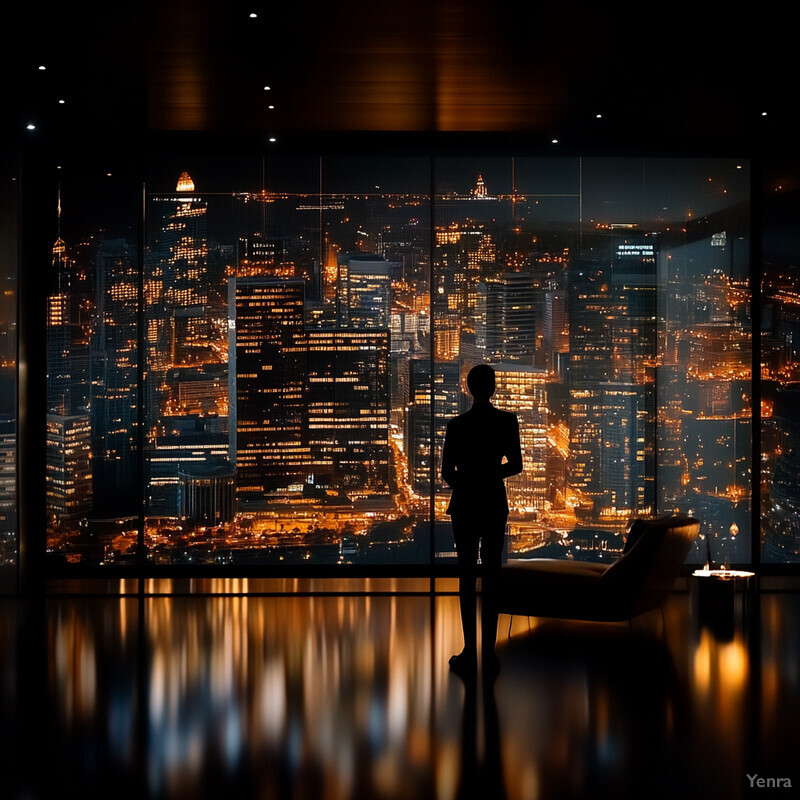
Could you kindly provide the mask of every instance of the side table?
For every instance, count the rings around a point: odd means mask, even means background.
[[[747,621],[751,602],[751,596],[754,586],[755,573],[751,571],[719,569],[697,569],[692,574],[691,592],[697,620],[701,626],[705,626],[712,630],[720,639],[731,640],[734,636],[736,617],[736,598],[738,593],[741,598],[741,619],[743,623]]]

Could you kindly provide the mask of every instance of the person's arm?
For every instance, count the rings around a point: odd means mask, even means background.
[[[445,439],[442,451],[442,477],[445,482],[451,489],[455,487],[456,477],[456,467],[454,462],[454,458],[450,425],[448,424],[446,431]]]
[[[507,461],[501,465],[501,472],[503,479],[523,472],[523,462],[522,458],[518,420],[514,414],[513,419],[513,424],[509,426],[508,439],[505,445],[505,450],[504,454]]]

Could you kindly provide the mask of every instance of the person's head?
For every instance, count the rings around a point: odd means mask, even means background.
[[[469,390],[475,401],[487,401],[491,398],[495,391],[496,384],[495,373],[491,366],[484,364],[479,364],[471,369],[467,377],[467,385]]]

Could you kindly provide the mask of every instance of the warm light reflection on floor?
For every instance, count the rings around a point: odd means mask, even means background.
[[[480,796],[517,798],[584,797],[743,797],[747,772],[796,778],[794,757],[800,738],[794,711],[800,696],[796,675],[800,646],[797,593],[763,596],[760,647],[757,627],[739,627],[728,642],[695,623],[687,595],[674,595],[666,611],[664,634],[659,617],[634,628],[516,619],[509,638],[507,617],[501,617],[498,649],[503,671],[494,686],[465,686],[447,670],[447,660],[461,645],[457,597],[421,594],[50,597],[44,613],[42,635],[46,648],[46,698],[37,700],[46,725],[32,726],[21,714],[31,700],[15,693],[14,676],[24,676],[24,661],[14,670],[15,623],[7,613],[2,617],[3,701],[16,709],[22,743],[31,735],[46,773],[22,776],[22,783],[55,780],[80,796],[318,798],[452,798]],[[0,728],[7,766],[15,730],[5,722]]]

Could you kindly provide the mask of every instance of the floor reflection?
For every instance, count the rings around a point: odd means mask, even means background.
[[[8,719],[20,720],[21,743],[36,756],[18,765],[25,797],[53,797],[53,787],[70,787],[70,795],[92,797],[423,798],[676,797],[744,797],[747,772],[792,777],[800,736],[792,707],[797,707],[800,616],[796,592],[763,596],[757,625],[721,642],[710,629],[694,624],[688,596],[673,595],[663,620],[636,628],[516,619],[511,637],[502,616],[498,650],[503,670],[494,685],[479,680],[466,685],[448,671],[447,660],[461,645],[457,597],[425,595],[151,596],[49,598],[43,611],[42,648],[17,659],[15,614],[3,614],[0,632],[3,701],[15,711],[0,727],[6,765],[15,742]],[[16,682],[36,663],[38,651],[46,655],[44,700],[18,695]],[[29,705],[47,724],[25,724]]]
[[[15,766],[17,759],[17,737],[16,718],[18,710],[16,700],[19,689],[17,682],[16,657],[17,651],[16,642],[18,634],[17,610],[15,601],[9,598],[0,598],[0,706],[3,710],[0,714],[0,776],[5,777],[5,782],[15,784]]]

